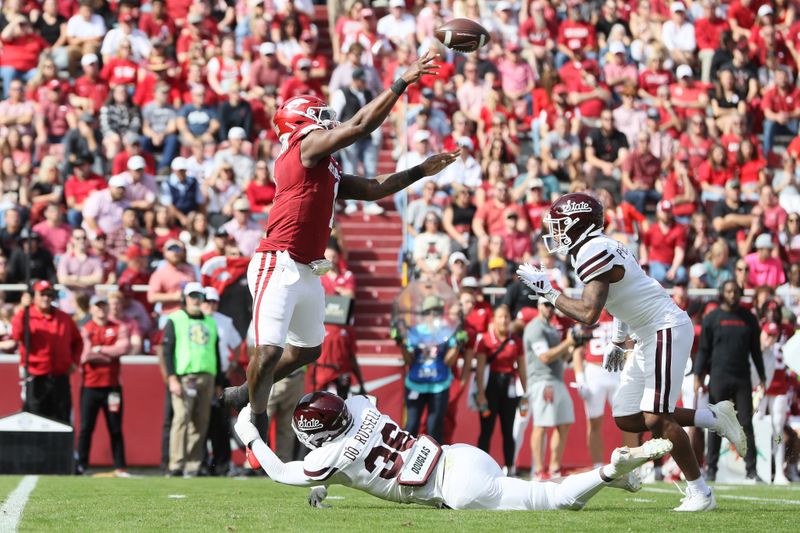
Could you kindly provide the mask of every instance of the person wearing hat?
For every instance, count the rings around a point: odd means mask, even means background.
[[[216,385],[220,388],[222,377],[218,327],[212,315],[205,314],[202,309],[206,289],[198,282],[189,282],[180,290],[181,300],[180,309],[171,313],[167,317],[163,335],[163,356],[173,414],[169,442],[169,459],[168,472],[170,476],[196,477],[199,473],[205,450],[205,442]]]
[[[419,434],[423,413],[427,410],[427,421],[424,433],[430,435],[438,442],[443,442],[444,424],[449,397],[449,392],[453,377],[450,367],[454,364],[458,356],[459,347],[455,335],[442,339],[436,322],[442,320],[445,312],[445,302],[440,296],[428,295],[423,300],[419,309],[421,319],[402,336],[395,339],[399,346],[406,366],[405,394],[406,423],[404,429],[412,434]],[[431,336],[437,340],[431,341]]]
[[[748,282],[751,286],[758,287],[763,286],[776,287],[785,283],[786,279],[782,261],[777,257],[773,257],[773,251],[774,245],[771,233],[761,233],[755,240],[754,247],[756,251],[749,254],[744,257],[745,261],[749,267]]]
[[[407,12],[406,0],[389,0],[389,13],[380,19],[377,24],[377,33],[386,38],[396,45],[403,43],[415,42],[416,36],[416,21],[413,15]]]
[[[297,55],[293,58],[291,64],[291,75],[282,84],[279,91],[279,97],[284,102],[294,97],[304,95],[310,95],[323,98],[324,92],[320,80],[311,78],[311,60],[305,57]]]
[[[120,174],[125,180],[127,184],[125,197],[131,207],[140,212],[144,212],[150,210],[155,204],[158,193],[158,186],[154,177],[146,171],[146,162],[145,158],[139,155],[134,155],[129,158],[127,165],[127,171]]]
[[[447,280],[448,284],[456,291],[458,291],[461,285],[462,281],[466,276],[469,265],[469,261],[466,255],[461,251],[453,251],[448,258],[448,266],[449,274]]]
[[[704,263],[695,263],[689,268],[688,281],[688,287],[691,289],[703,289],[709,287],[706,267]]]
[[[166,206],[173,216],[186,228],[189,214],[199,210],[206,200],[203,194],[201,186],[196,177],[187,175],[189,167],[187,158],[179,156],[174,158],[170,166],[172,172],[167,180],[161,183],[160,203]]]
[[[330,104],[335,111],[339,120],[344,121],[348,120],[375,97],[375,93],[367,86],[369,75],[367,69],[359,64],[356,68],[352,69],[350,85],[341,88],[332,94]],[[372,135],[363,137],[343,150],[342,155],[342,163],[343,173],[373,177],[377,176],[378,152],[382,137],[379,128]],[[385,210],[374,202],[363,202],[363,211],[365,215],[381,215]],[[345,214],[352,215],[358,210],[358,202],[354,200],[346,200]],[[359,168],[363,164],[363,172],[359,173]]]
[[[120,174],[109,179],[107,188],[90,194],[85,203],[82,211],[83,217],[82,226],[92,238],[101,231],[106,234],[112,233],[122,226],[122,214],[129,205],[126,193],[129,184],[127,178]]]
[[[226,229],[223,227],[218,227],[213,233],[213,237],[212,248],[201,256],[200,261],[201,266],[207,261],[215,257],[224,256],[226,247],[231,240]]]
[[[160,267],[153,272],[149,279],[147,297],[151,306],[160,304],[159,316],[159,326],[163,326],[163,322],[168,314],[180,308],[182,297],[181,288],[190,282],[196,281],[197,276],[195,268],[186,262],[186,252],[184,243],[177,239],[168,239],[164,245],[162,250],[165,261]]]
[[[253,255],[263,235],[263,227],[251,218],[251,207],[249,202],[246,197],[242,197],[233,202],[233,218],[221,226],[236,243],[244,257],[249,257]]]
[[[254,60],[251,65],[245,85],[253,96],[260,97],[263,93],[263,88],[269,86],[276,87],[280,87],[287,78],[288,75],[284,66],[280,64],[277,58],[277,48],[274,42],[264,42],[258,47],[259,55]]]
[[[657,223],[650,225],[643,237],[640,249],[640,259],[641,263],[648,266],[650,276],[664,286],[682,285],[687,282],[686,269],[683,265],[686,251],[687,235],[685,227],[675,223],[671,202],[665,200],[658,203],[656,214]]]
[[[686,63],[694,59],[693,54],[697,47],[695,36],[695,29],[692,23],[688,19],[685,6],[682,1],[673,1],[670,7],[671,18],[663,23],[661,34],[661,41],[669,52],[673,60],[677,63]]]
[[[83,74],[75,79],[72,90],[68,96],[70,104],[77,109],[92,112],[98,112],[105,103],[107,99],[110,89],[107,82],[100,77],[99,57],[94,53],[89,53],[84,55],[79,59]]]
[[[502,238],[504,243],[503,248],[505,251],[505,258],[510,261],[520,263],[530,258],[533,251],[530,231],[523,231],[519,229],[519,223],[520,213],[515,209],[508,209],[503,213],[504,224],[504,228],[499,234]]]
[[[103,411],[109,436],[116,477],[127,477],[124,444],[122,417],[123,413],[122,392],[120,377],[120,357],[130,354],[130,332],[126,326],[108,319],[109,307],[107,297],[97,294],[90,298],[89,313],[91,318],[80,329],[83,342],[83,349],[81,355],[80,429],[77,449],[76,474],[85,474],[88,467],[91,443],[99,412]]]
[[[740,304],[742,290],[732,279],[723,283],[719,289],[720,306],[703,317],[700,339],[693,367],[695,396],[701,391],[708,391],[711,404],[731,399],[735,405],[738,420],[743,428],[747,439],[747,451],[745,455],[746,479],[753,481],[760,481],[756,471],[756,448],[752,422],[753,402],[753,386],[751,382],[751,358],[760,382],[756,389],[756,395],[762,396],[766,387],[766,376],[760,341],[760,327],[754,314]],[[710,432],[708,440],[707,473],[706,477],[710,482],[716,479],[721,438],[716,432]]]
[[[238,126],[232,126],[227,132],[228,147],[217,151],[214,156],[214,166],[218,167],[224,163],[229,164],[233,170],[236,184],[243,185],[253,178],[255,163],[252,157],[244,153],[244,145],[248,138],[248,134],[245,128]],[[236,115],[236,111],[239,103],[247,105],[248,111],[245,123],[249,125],[252,111],[247,103],[239,98],[238,85],[235,98],[231,91],[231,99],[220,107],[221,121],[225,127],[230,121],[232,116]],[[242,100],[234,105],[233,99]],[[227,114],[229,118],[223,118],[223,114]]]
[[[670,100],[678,116],[685,119],[692,120],[699,118],[705,118],[706,110],[710,103],[708,92],[703,84],[697,83],[694,79],[694,73],[691,66],[687,64],[680,64],[676,70],[677,82],[669,87]]]
[[[31,302],[18,310],[12,319],[12,338],[17,341],[20,354],[20,365],[26,373],[24,409],[30,413],[54,419],[70,426],[72,418],[72,405],[69,375],[77,369],[83,348],[83,343],[80,332],[70,316],[53,305],[57,294],[52,284],[46,280],[41,280],[34,283],[32,287],[33,293]],[[26,336],[29,343],[26,347]]]

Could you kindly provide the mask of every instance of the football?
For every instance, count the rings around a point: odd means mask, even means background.
[[[487,44],[490,40],[489,32],[480,24],[472,20],[464,18],[456,18],[446,23],[435,30],[435,35],[437,39],[450,49],[460,52],[473,52]]]

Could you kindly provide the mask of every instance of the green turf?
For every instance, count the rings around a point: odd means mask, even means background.
[[[682,515],[668,510],[679,503],[679,493],[667,484],[648,486],[635,495],[617,490],[604,490],[593,499],[585,510],[578,512],[501,512],[453,511],[391,504],[347,488],[331,487],[329,501],[332,509],[311,509],[305,501],[307,490],[282,486],[263,479],[233,479],[215,478],[184,480],[151,477],[140,479],[117,479],[42,477],[24,511],[21,531],[134,531],[193,530],[198,532],[275,530],[309,532],[342,531],[386,532],[415,530],[448,532],[453,531],[513,531],[548,528],[552,531],[762,531],[797,531],[800,518],[800,490],[794,488],[750,487],[717,487],[718,510],[712,513]],[[0,477],[0,488],[13,486],[17,480]],[[741,498],[763,498],[769,502]]]
[[[21,476],[0,476],[0,504],[5,501],[7,497],[14,489],[18,484],[21,479]]]

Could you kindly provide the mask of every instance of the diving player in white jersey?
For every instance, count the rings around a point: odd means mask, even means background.
[[[303,396],[293,414],[292,426],[300,441],[312,450],[304,460],[284,463],[265,444],[251,420],[249,406],[242,410],[234,427],[238,435],[274,481],[295,486],[323,486],[339,484],[361,490],[384,500],[456,509],[529,510],[581,509],[600,489],[608,486],[635,492],[642,486],[635,469],[647,461],[663,456],[673,448],[667,439],[653,439],[636,448],[618,448],[612,453],[611,463],[591,471],[569,476],[557,482],[537,482],[505,477],[499,466],[488,454],[473,446],[462,444],[440,446],[426,435],[416,438],[402,430],[391,418],[381,413],[365,396],[354,396],[346,401],[328,392],[314,392]],[[326,493],[324,488],[312,492],[309,503],[320,504]]]
[[[681,426],[696,426],[710,429],[729,439],[742,457],[746,451],[746,439],[731,402],[721,402],[704,409],[675,408],[694,335],[690,317],[677,306],[661,286],[645,274],[626,246],[603,234],[604,220],[602,204],[592,196],[580,192],[561,196],[552,206],[543,221],[550,232],[542,236],[550,253],[569,255],[578,277],[585,285],[581,298],[570,298],[552,287],[544,271],[525,263],[516,273],[538,295],[547,299],[564,314],[584,324],[597,323],[604,307],[614,318],[612,342],[605,348],[603,366],[610,371],[622,370],[620,386],[615,396],[612,408],[616,423],[621,430],[633,433],[650,431],[654,436],[669,439],[674,447],[672,454],[688,483],[685,497],[675,511],[706,511],[714,509],[716,504],[713,492],[706,484],[685,432]],[[626,363],[625,343],[629,338],[636,343]]]

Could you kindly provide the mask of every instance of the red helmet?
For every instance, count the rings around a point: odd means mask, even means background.
[[[310,448],[315,449],[345,433],[353,424],[353,419],[343,399],[329,392],[318,391],[307,394],[300,399],[294,411],[292,422],[292,427],[301,443]]]
[[[312,124],[318,124],[328,129],[338,126],[340,122],[336,121],[336,113],[324,100],[312,95],[300,95],[289,99],[280,106],[273,117],[274,126],[279,138],[294,131],[298,128]]]
[[[549,252],[557,254],[566,254],[573,248],[582,242],[588,237],[598,235],[603,231],[604,223],[603,206],[597,199],[590,195],[583,193],[570,193],[559,198],[551,207],[548,213],[543,219],[543,223],[547,225],[549,233],[542,235]]]

